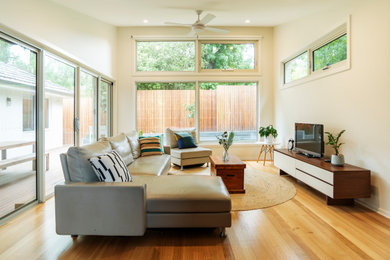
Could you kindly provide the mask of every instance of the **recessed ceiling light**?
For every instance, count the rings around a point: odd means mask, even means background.
[[[143,22],[144,23],[148,23],[150,21],[148,19],[144,19]]]
[[[246,18],[245,23],[250,23],[251,22],[248,18],[247,20]]]

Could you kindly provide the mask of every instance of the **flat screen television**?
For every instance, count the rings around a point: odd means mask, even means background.
[[[309,157],[322,157],[324,150],[324,144],[323,125],[321,124],[297,123],[295,123],[295,149],[296,151],[305,155]]]

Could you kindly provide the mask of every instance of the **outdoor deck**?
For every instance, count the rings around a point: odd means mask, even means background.
[[[32,170],[32,161],[9,167],[5,170],[0,170],[0,217],[8,214],[17,208],[35,199],[36,197],[36,172]],[[63,177],[62,170],[59,158],[59,154],[67,151],[68,146],[65,146],[47,151],[50,155],[50,161],[49,170],[45,172],[45,186],[46,196],[47,196],[53,193],[55,184],[63,181]]]

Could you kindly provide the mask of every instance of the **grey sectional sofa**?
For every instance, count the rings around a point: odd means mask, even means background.
[[[65,183],[55,187],[56,230],[59,235],[95,235],[118,236],[143,236],[147,228],[191,228],[206,227],[219,228],[223,236],[225,228],[231,226],[231,203],[229,193],[220,177],[210,176],[181,176],[167,175],[170,168],[171,163],[169,154],[139,157],[139,151],[136,145],[136,133],[132,132],[126,135],[122,134],[112,138],[103,140],[87,146],[69,148],[68,153],[60,155],[65,179]],[[134,182],[122,183],[109,183],[99,182],[88,162],[88,158],[106,153],[114,149],[129,163],[128,167]],[[130,153],[126,144],[129,143]]]

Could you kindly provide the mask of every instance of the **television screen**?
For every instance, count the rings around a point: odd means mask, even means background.
[[[311,156],[321,157],[324,151],[323,138],[323,125],[319,124],[295,123],[295,147],[297,151]]]

